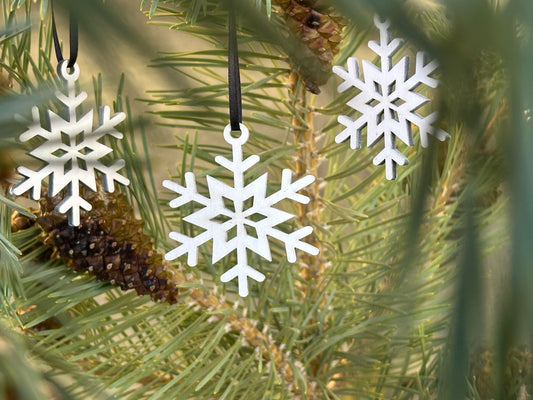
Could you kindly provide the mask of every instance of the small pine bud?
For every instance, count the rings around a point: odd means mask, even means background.
[[[27,229],[31,227],[35,224],[35,221],[32,219],[23,215],[18,212],[14,211],[12,214],[11,219],[11,228],[12,232],[17,232],[21,230]]]
[[[13,88],[13,79],[4,69],[0,67],[0,95],[6,95],[8,90],[9,89]]]

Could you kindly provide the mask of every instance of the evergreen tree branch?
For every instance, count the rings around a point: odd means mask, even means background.
[[[188,306],[198,308],[213,315],[209,318],[213,321],[225,320],[225,331],[238,333],[244,347],[249,347],[256,352],[258,348],[263,358],[273,365],[279,375],[286,384],[287,391],[293,399],[319,399],[321,392],[316,383],[311,380],[300,361],[293,360],[288,351],[283,351],[281,347],[275,343],[272,336],[268,331],[268,325],[265,325],[263,331],[257,328],[257,322],[246,317],[246,308],[241,316],[231,312],[234,308],[223,299],[219,298],[216,293],[208,293],[193,287],[188,294]],[[182,285],[193,282],[179,269],[175,276],[176,281]]]

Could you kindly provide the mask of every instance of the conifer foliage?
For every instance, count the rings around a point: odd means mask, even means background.
[[[53,6],[62,36],[69,13],[77,18],[80,29],[80,66],[86,57],[93,61],[76,91],[89,91],[93,74],[94,108],[111,103],[110,115],[128,115],[116,128],[123,140],[101,140],[113,153],[101,158],[106,165],[123,158],[122,176],[131,183],[113,193],[83,191],[93,209],[81,211],[79,227],[69,226],[66,216],[53,211],[66,194],[49,197],[44,190],[37,203],[11,195],[8,188],[20,180],[10,162],[1,163],[0,232],[0,398],[32,400],[54,399],[303,400],[404,399],[527,399],[532,395],[531,338],[533,203],[532,121],[533,13],[530,0],[456,2],[341,0],[119,0],[115,2],[55,0]],[[182,254],[166,262],[161,256],[177,247],[169,232],[195,239],[204,229],[186,217],[200,211],[198,202],[169,206],[176,193],[161,184],[167,178],[183,189],[193,171],[198,193],[210,193],[206,177],[230,186],[235,176],[215,161],[232,157],[232,149],[221,135],[229,121],[227,78],[228,9],[232,6],[237,18],[244,122],[250,137],[241,147],[243,160],[255,155],[256,164],[243,171],[243,181],[264,183],[266,200],[275,194],[287,179],[284,168],[296,172],[291,183],[312,175],[297,192],[309,202],[280,201],[280,209],[293,216],[277,223],[280,238],[309,226],[304,242],[320,252],[295,252],[296,262],[289,265],[283,241],[271,241],[267,260],[250,250],[246,263],[266,276],[263,282],[248,281],[248,297],[240,298],[237,280],[221,283],[221,276],[239,262],[234,252],[225,252],[214,264],[211,240],[195,247],[196,267],[190,268]],[[360,117],[347,103],[355,94],[335,92],[342,79],[332,73],[332,65],[348,65],[348,57],[370,60],[364,44],[377,37],[372,19],[391,22],[383,32],[406,40],[392,63],[402,65],[402,55],[423,51],[438,63],[439,88],[420,88],[419,95],[431,100],[412,112],[440,116],[434,124],[450,134],[449,141],[420,143],[421,132],[415,124],[408,151],[409,163],[397,171],[396,181],[385,181],[385,172],[372,164],[380,149],[367,148],[354,152],[334,140],[342,131],[336,116]],[[39,145],[37,137],[24,144],[15,139],[28,127],[12,119],[35,106],[46,126],[45,110],[57,110],[54,93],[61,89],[53,54],[50,1],[0,0],[0,162],[9,154],[19,166],[30,162],[24,152]],[[162,88],[153,80],[127,74],[114,86],[102,79],[126,68],[113,56],[127,47],[135,50],[152,75],[166,80]],[[147,92],[133,105],[127,95],[133,81]],[[123,15],[140,11],[146,24],[132,26]],[[170,40],[148,41],[148,30],[168,33]],[[154,47],[160,52],[153,60],[144,58]],[[159,145],[173,156],[163,162]],[[168,136],[152,139],[163,126]]]

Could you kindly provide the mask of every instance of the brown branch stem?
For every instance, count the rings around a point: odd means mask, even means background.
[[[314,115],[311,104],[314,99],[314,95],[306,91],[297,73],[293,71],[289,78],[291,101],[291,105],[296,115],[292,116],[291,131],[294,141],[298,146],[296,153],[296,176],[312,175],[318,178],[304,192],[310,199],[309,204],[298,204],[298,219],[301,226],[311,225],[315,231],[306,239],[309,243],[317,247],[320,252],[318,256],[313,256],[305,254],[300,254],[299,265],[299,274],[302,279],[309,284],[312,292],[316,290],[320,283],[329,264],[324,257],[325,248],[321,242],[317,228],[321,226],[322,205],[320,201],[320,195],[321,181],[319,177],[319,168],[321,161],[317,149],[317,136],[314,129]],[[299,288],[307,293],[307,288]]]

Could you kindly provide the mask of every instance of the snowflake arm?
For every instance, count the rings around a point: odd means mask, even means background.
[[[281,189],[265,199],[265,204],[271,206],[284,199],[290,199],[302,204],[306,204],[310,201],[308,197],[297,192],[315,181],[315,177],[310,175],[301,178],[294,182],[292,182],[292,171],[288,169],[283,169],[282,174]]]
[[[92,205],[89,203],[79,195],[79,180],[73,179],[69,188],[69,194],[58,204],[56,208],[59,213],[65,213],[70,212],[69,217],[69,222],[74,225],[79,225],[81,210],[82,209],[89,211],[92,209]]]
[[[444,131],[433,126],[439,115],[434,113],[424,117],[415,111],[431,100],[415,91],[421,84],[434,88],[438,86],[439,81],[431,76],[438,66],[436,60],[426,63],[423,51],[416,54],[416,65],[414,74],[409,78],[409,57],[404,57],[393,66],[393,56],[400,50],[403,39],[391,39],[389,29],[391,21],[382,21],[376,16],[373,21],[380,32],[380,41],[370,41],[368,47],[380,57],[380,68],[366,60],[362,61],[363,75],[359,69],[359,61],[355,58],[349,58],[347,62],[347,70],[338,66],[333,66],[333,72],[344,80],[338,87],[338,92],[343,92],[353,87],[361,91],[346,104],[361,114],[356,120],[346,116],[339,116],[337,121],[346,128],[334,138],[338,144],[350,139],[350,148],[361,149],[362,142],[361,137],[363,131],[366,127],[367,147],[371,147],[383,140],[383,148],[373,160],[375,165],[385,164],[386,175],[387,179],[396,179],[396,165],[407,165],[408,159],[396,148],[396,139],[399,139],[408,146],[413,146],[412,124],[419,127],[421,146],[427,147],[429,134],[442,141],[450,136]]]
[[[316,247],[302,241],[300,240],[305,237],[306,237],[312,233],[313,228],[308,226],[299,229],[296,231],[289,234],[283,232],[276,229],[269,229],[267,234],[272,237],[277,239],[285,244],[287,260],[292,263],[297,261],[295,249],[298,249],[312,255],[318,255],[319,251]]]
[[[416,54],[416,61],[415,74],[407,80],[405,82],[402,86],[404,86],[407,90],[411,91],[416,88],[420,85],[423,84],[432,88],[436,88],[439,84],[438,80],[430,76],[438,67],[438,60],[433,60],[426,64],[425,63],[425,53],[421,51]]]
[[[126,117],[125,113],[123,112],[116,113],[115,115],[111,116],[111,111],[109,106],[102,106],[99,110],[99,122],[100,126],[92,132],[97,141],[101,137],[106,135],[110,135],[118,139],[123,139],[123,134],[115,129],[114,127],[124,121]]]
[[[340,66],[333,66],[333,72],[343,79],[345,81],[339,85],[337,89],[340,94],[344,92],[352,87],[358,88],[359,90],[363,90],[365,86],[365,82],[361,78],[358,61],[356,58],[350,57],[347,61],[347,70]]]
[[[421,119],[420,123],[416,124],[419,126],[421,146],[428,147],[429,143],[428,139],[428,135],[430,135],[442,142],[446,140],[451,136],[447,132],[441,129],[434,126],[434,124],[438,119],[438,114],[439,113],[435,112]]]
[[[75,92],[74,85],[71,85],[69,80],[67,86],[68,95],[66,97],[62,92],[58,91],[55,92],[56,97],[65,105],[69,113],[69,121],[75,121],[76,117],[75,116],[76,110],[87,98],[87,93],[83,91],[76,95]]]
[[[201,195],[197,192],[194,174],[188,171],[185,175],[185,187],[167,180],[163,182],[163,186],[181,195],[170,202],[171,207],[176,208],[190,202],[195,202],[205,206],[182,219],[205,230],[193,238],[177,232],[170,233],[171,238],[182,244],[165,255],[168,261],[188,253],[187,262],[191,267],[197,265],[199,246],[211,240],[213,241],[212,262],[215,263],[233,251],[237,252],[237,263],[220,277],[222,282],[228,282],[236,278],[238,282],[239,296],[248,296],[248,278],[261,282],[265,279],[265,275],[248,265],[248,249],[271,262],[269,238],[273,238],[284,242],[288,260],[292,262],[296,261],[296,249],[315,255],[319,253],[317,248],[300,240],[312,233],[312,227],[304,227],[290,234],[281,231],[275,227],[295,216],[271,206],[286,198],[304,204],[310,202],[308,197],[297,192],[313,182],[315,178],[311,176],[306,176],[292,182],[292,172],[287,169],[282,172],[281,189],[267,197],[267,173],[262,175],[247,185],[244,182],[244,173],[259,161],[257,154],[243,159],[242,145],[247,141],[249,133],[246,127],[241,124],[241,136],[237,138],[232,137],[230,124],[224,131],[224,138],[232,147],[233,160],[229,160],[222,156],[217,156],[214,161],[233,173],[233,187],[207,175],[209,197]],[[233,204],[232,210],[225,206],[223,199],[231,200]],[[236,231],[235,237],[228,238],[228,231]],[[253,200],[252,205],[248,208],[249,200]],[[249,232],[254,231],[255,235]]]
[[[42,176],[47,176],[51,175],[53,171],[50,166],[45,166],[38,170],[34,171],[22,166],[18,166],[17,170],[22,176],[26,177],[24,180],[10,190],[11,194],[16,195],[21,195],[31,189],[30,198],[34,200],[38,200],[40,198],[42,186]]]
[[[335,137],[335,143],[341,143],[350,138],[350,147],[353,149],[361,149],[361,133],[362,129],[366,126],[366,121],[361,118],[354,120],[352,118],[342,115],[338,117],[338,122],[346,127],[342,132]]]
[[[177,232],[171,232],[168,237],[183,244],[166,254],[165,258],[170,261],[175,259],[185,254],[188,254],[187,263],[191,266],[196,266],[198,261],[198,247],[203,244],[212,239],[212,232],[206,231],[201,234],[192,238]],[[178,208],[190,202],[196,202],[205,206],[209,206],[210,202],[208,198],[198,193],[194,174],[188,171],[185,175],[185,187],[169,180],[163,181],[163,186],[172,191],[180,195],[169,203],[172,208]]]
[[[380,33],[380,41],[379,43],[373,40],[369,41],[368,45],[371,50],[381,57],[381,71],[390,71],[392,67],[392,58],[399,50],[404,40],[399,38],[392,39],[389,30],[390,24],[390,20],[381,21],[377,15],[374,18],[374,22]]]
[[[163,186],[170,190],[175,192],[181,196],[174,199],[170,202],[170,207],[174,208],[178,208],[185,204],[193,201],[201,204],[205,206],[209,205],[209,199],[202,195],[197,192],[197,188],[194,174],[191,172],[186,172],[184,177],[185,179],[185,186],[182,186],[172,181],[168,180],[163,181]]]
[[[235,150],[233,156],[234,158],[232,162],[223,156],[216,156],[215,161],[220,165],[232,172],[237,176],[240,177],[249,169],[260,161],[260,159],[257,155],[253,155],[249,157],[242,161],[242,150],[240,152]]]
[[[35,137],[39,136],[46,139],[50,139],[51,132],[48,131],[41,126],[40,116],[38,107],[34,106],[32,109],[32,120],[27,130],[21,134],[19,138],[21,142],[27,142]],[[25,118],[20,115],[16,115],[15,118],[18,121],[22,123],[26,123],[30,122]]]
[[[103,182],[104,190],[110,193],[114,192],[115,187],[114,183],[115,181],[123,185],[129,185],[130,182],[129,179],[119,174],[118,171],[123,168],[126,164],[124,160],[118,160],[112,164],[108,166],[102,165],[95,166],[95,169],[99,170],[103,175]]]
[[[258,282],[263,282],[265,278],[265,275],[251,267],[247,264],[247,260],[246,249],[242,252],[238,252],[237,260],[237,265],[236,265],[224,273],[221,277],[222,282],[226,283],[238,277],[238,287],[240,297],[245,297],[249,294],[248,285],[248,278],[251,278]]]
[[[166,252],[165,258],[169,261],[173,260],[185,254],[188,254],[187,263],[190,266],[196,266],[198,261],[198,247],[212,239],[212,233],[207,231],[201,234],[191,238],[178,232],[171,232],[169,235],[170,238],[182,244],[182,245],[167,253]]]

